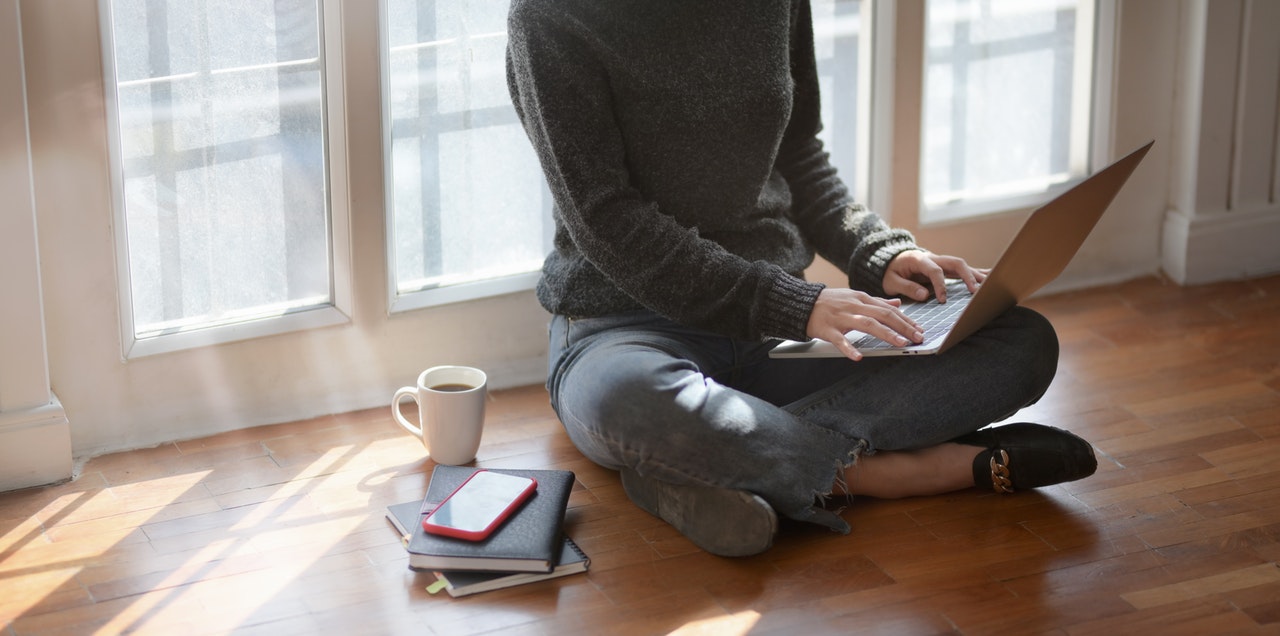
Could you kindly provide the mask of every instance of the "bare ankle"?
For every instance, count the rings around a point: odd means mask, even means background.
[[[849,494],[891,499],[939,494],[973,487],[972,461],[978,449],[958,444],[949,443],[918,450],[906,451],[890,451],[861,456],[855,464],[845,469],[844,480]]]

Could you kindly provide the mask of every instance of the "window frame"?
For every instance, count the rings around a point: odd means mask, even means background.
[[[323,304],[296,308],[281,308],[279,314],[253,317],[246,320],[176,329],[153,336],[137,337],[129,259],[119,110],[114,48],[111,0],[98,0],[97,6],[101,44],[105,103],[112,234],[115,257],[121,354],[125,360],[274,335],[342,324],[351,322],[353,298],[348,170],[341,0],[318,0],[321,40],[319,51],[322,73],[323,153],[326,164],[326,197],[330,280],[329,301]]]
[[[1091,85],[1086,105],[1073,109],[1072,145],[1082,149],[1072,155],[1072,177],[1041,192],[1015,193],[1001,197],[950,203],[931,210],[925,205],[922,180],[924,131],[923,108],[926,53],[926,0],[868,0],[872,12],[874,48],[872,66],[874,93],[871,100],[872,130],[868,179],[871,207],[907,230],[943,228],[966,223],[981,223],[999,217],[1022,217],[1086,177],[1093,168],[1108,162],[1107,150],[1113,135],[1112,110],[1118,0],[1082,0],[1081,10],[1090,14],[1078,22],[1092,22],[1092,62],[1076,68],[1077,85],[1082,78]]]
[[[541,275],[540,266],[530,271],[481,280],[467,281],[403,292],[398,288],[397,269],[398,259],[395,230],[395,182],[392,168],[394,144],[392,137],[393,121],[389,96],[391,67],[388,26],[389,0],[378,0],[377,7],[378,55],[380,87],[379,102],[381,154],[383,173],[382,193],[385,202],[383,212],[385,226],[384,251],[387,315],[529,291],[534,289]],[[541,187],[543,200],[543,256],[551,249],[553,227],[551,195],[544,182]]]

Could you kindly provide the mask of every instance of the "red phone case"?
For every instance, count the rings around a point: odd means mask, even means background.
[[[496,529],[536,491],[537,483],[535,479],[519,476],[510,476],[529,481],[527,485],[506,502],[504,506],[491,517],[485,517],[488,523],[482,527],[471,529],[461,528],[438,522],[434,517],[452,501],[457,504],[456,497],[468,495],[463,492],[480,474],[490,472],[482,469],[475,472],[469,477],[434,509],[423,518],[422,523],[424,531],[432,534],[473,541],[479,541],[485,539]]]

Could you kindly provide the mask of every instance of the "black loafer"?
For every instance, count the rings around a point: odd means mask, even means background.
[[[973,471],[975,485],[983,489],[988,481],[996,492],[1006,493],[1078,480],[1090,476],[1096,471],[1097,463],[1092,446],[1085,440],[1069,432],[1054,427],[1030,423],[1017,423],[990,427],[956,438],[953,442],[985,448],[974,458]]]

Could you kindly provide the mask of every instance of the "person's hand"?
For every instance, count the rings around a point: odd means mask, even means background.
[[[807,324],[808,337],[824,340],[834,345],[847,357],[855,361],[860,360],[862,355],[845,337],[846,332],[858,330],[899,346],[922,342],[923,334],[919,326],[899,310],[900,300],[878,298],[859,291],[841,288],[825,288],[820,293],[815,303]]]
[[[939,303],[946,303],[945,279],[949,277],[962,280],[970,292],[976,292],[978,286],[985,280],[989,270],[972,268],[962,258],[939,255],[919,250],[908,250],[897,255],[887,267],[882,283],[885,293],[890,296],[902,296],[919,301],[925,301],[932,291]]]

